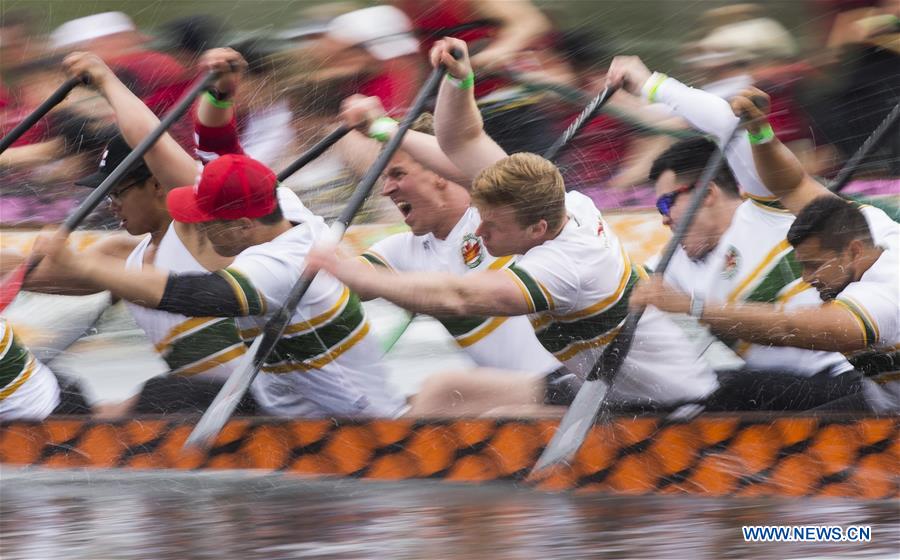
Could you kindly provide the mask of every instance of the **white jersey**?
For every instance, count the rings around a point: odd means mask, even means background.
[[[541,342],[573,372],[583,377],[590,371],[606,345],[613,339],[627,316],[629,295],[643,270],[633,266],[623,247],[590,199],[579,193],[571,192],[566,195],[568,221],[557,237],[529,250],[506,270],[519,286],[533,314],[531,320]],[[681,330],[659,310],[649,307],[638,324],[632,347],[609,393],[614,400],[639,402],[647,399],[666,404],[702,399],[718,387],[716,376]]]
[[[253,390],[256,400],[267,413],[289,416],[320,417],[389,417],[397,415],[405,404],[400,397],[389,394],[384,370],[380,362],[381,352],[357,295],[331,276],[320,273],[294,311],[284,334],[254,380]],[[236,319],[241,335],[247,342],[260,335],[266,323],[281,307],[291,288],[299,278],[305,258],[315,241],[328,231],[322,218],[311,217],[269,242],[250,247],[238,255],[232,265],[218,272],[230,283],[243,307],[243,316]]]
[[[138,325],[145,333],[170,368],[170,373],[185,376],[199,375],[223,380],[229,376],[240,356],[244,354],[246,348],[239,334],[233,318],[211,317],[189,317],[179,314],[145,307],[125,301],[126,305]],[[181,240],[172,221],[161,240],[154,256],[153,265],[174,273],[205,273],[209,271],[200,264]],[[279,203],[286,217],[301,222],[312,216],[293,192],[285,188],[278,188]],[[149,234],[133,251],[126,260],[126,267],[141,270],[151,241]]]
[[[480,217],[476,208],[469,208],[445,238],[440,240],[430,233],[418,237],[410,232],[393,235],[376,243],[360,256],[368,262],[402,272],[417,271],[438,271],[461,275],[476,271],[504,269],[513,263],[514,257],[497,258],[490,255],[475,232],[480,223]],[[562,366],[536,339],[533,328],[525,316],[513,317],[436,317],[478,366],[547,374]]]
[[[145,307],[126,301],[125,304],[137,324],[145,333],[156,350],[166,362],[172,374],[188,376],[198,375],[225,380],[231,372],[237,360],[246,350],[233,319],[218,317],[193,317]],[[176,273],[209,273],[194,257],[179,237],[173,221],[160,241],[152,265]],[[149,234],[133,251],[126,260],[126,267],[140,270],[143,266],[146,251],[150,248],[151,238]]]
[[[750,144],[746,134],[739,133],[725,151],[728,164],[749,200],[738,208],[727,231],[723,235],[715,249],[700,263],[693,263],[679,247],[665,275],[666,280],[680,289],[711,302],[750,302],[779,303],[787,309],[821,305],[817,291],[800,279],[801,273],[786,235],[795,217],[782,208],[776,197],[765,187],[756,169]],[[666,78],[657,88],[656,99],[668,105],[696,128],[715,137],[719,145],[724,145],[739,121],[725,100],[708,92],[691,88],[672,78]],[[851,365],[839,353],[814,351],[797,348],[754,345],[736,341],[734,348],[750,368],[782,371],[789,368],[794,374],[811,375],[824,371],[834,374],[851,369]]]
[[[859,280],[851,283],[840,292],[834,301],[848,308],[856,318],[864,335],[867,346],[882,352],[895,352],[900,349],[900,249],[895,245],[900,226],[879,209],[869,207],[866,213],[877,244],[884,249],[881,255]]]
[[[16,337],[11,326],[5,319],[0,318],[0,420],[44,420],[60,403],[60,392],[56,377],[50,369],[39,361]]]
[[[786,309],[820,306],[821,301],[816,290],[802,281],[800,268],[795,259],[793,249],[785,238],[794,219],[793,215],[747,200],[737,208],[727,231],[721,237],[717,246],[701,261],[691,261],[682,248],[678,248],[664,276],[667,282],[682,291],[711,303],[758,302],[780,304]],[[733,348],[745,361],[748,368],[761,370],[786,371],[799,375],[811,376],[824,371],[835,375],[853,368],[840,353],[779,346],[770,346],[734,341]]]

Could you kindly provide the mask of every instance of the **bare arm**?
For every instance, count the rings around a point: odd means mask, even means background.
[[[806,173],[801,163],[793,153],[775,137],[770,142],[752,145],[753,156],[757,172],[765,185],[773,194],[779,198],[783,206],[796,216],[814,199],[823,196],[834,196],[827,188]],[[748,88],[732,99],[731,105],[735,114],[744,118],[749,122],[748,130],[757,135],[766,123],[767,111],[770,106],[768,95],[755,88]],[[754,103],[753,99],[764,101],[762,110]]]
[[[480,68],[494,66],[505,61],[511,56],[532,46],[536,40],[551,30],[552,26],[546,17],[528,0],[478,0],[471,3],[480,19],[486,19],[495,22],[498,26],[497,34],[488,47],[473,57],[473,65]]]
[[[91,77],[91,85],[97,89],[113,108],[121,134],[130,146],[134,147],[159,126],[160,122],[156,115],[115,76],[98,56],[88,53],[73,53],[65,58],[63,64],[68,75],[75,76],[86,74]],[[170,189],[191,184],[195,181],[198,171],[196,161],[168,134],[164,134],[143,157],[145,162],[156,178],[165,189]]]
[[[381,149],[380,143],[373,139],[367,138],[361,131],[368,131],[373,121],[388,116],[378,97],[354,95],[342,101],[341,120],[345,125],[357,129],[349,134],[337,144],[345,160],[357,174],[363,175],[375,160]],[[401,145],[402,149],[427,168],[441,176],[459,184],[467,185],[468,181],[464,175],[442,151],[434,135],[410,129],[405,135]],[[396,133],[396,128],[386,128],[386,134],[389,139]]]
[[[444,81],[439,92],[435,114],[435,132],[439,146],[453,164],[462,172],[466,179],[464,184],[468,184],[485,168],[506,157],[506,152],[489,137],[483,128],[483,122],[474,97],[474,88],[461,89],[449,81]],[[451,76],[461,79],[466,78],[472,71],[465,42],[448,38],[436,43],[431,52],[431,59],[434,66],[443,63]],[[463,54],[458,61],[450,53],[454,48]]]
[[[28,275],[23,285],[24,290],[41,293],[61,295],[87,295],[97,293],[105,289],[85,279],[54,266],[42,260],[36,269]],[[105,238],[91,245],[78,255],[90,258],[97,255],[103,255],[124,263],[128,256],[140,241],[140,238],[127,235],[114,235]],[[17,265],[25,261],[26,257],[3,250],[2,257],[4,273],[9,264]]]
[[[325,270],[347,285],[351,289],[369,298],[381,297],[410,311],[439,316],[510,316],[527,314],[529,309],[523,294],[505,271],[488,271],[459,276],[442,273],[397,273],[369,265],[357,259],[338,259],[330,250],[314,249],[308,257],[307,265],[313,270]]]
[[[126,268],[124,259],[116,257],[96,251],[76,254],[67,246],[66,239],[67,232],[61,229],[52,234],[41,234],[34,244],[34,253],[45,255],[40,266],[46,268],[47,278],[65,278],[67,282],[75,282],[88,286],[93,286],[96,291],[110,290],[114,295],[147,307],[156,308],[163,296],[169,276],[166,272],[148,266],[138,269]]]
[[[64,143],[62,139],[58,137],[43,142],[13,147],[9,148],[0,155],[0,168],[30,167],[47,163],[58,159],[62,157],[64,153]]]
[[[828,303],[821,306],[785,311],[775,305],[756,303],[706,304],[699,319],[720,336],[764,345],[789,346],[824,351],[849,352],[866,349],[865,333],[858,321],[846,307],[835,303]],[[651,279],[641,283],[632,294],[630,304],[634,309],[644,305],[651,305],[670,313],[690,313],[691,297],[666,285],[658,276]]]

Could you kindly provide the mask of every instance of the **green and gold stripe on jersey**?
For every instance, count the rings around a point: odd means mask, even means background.
[[[550,307],[545,308],[541,314],[531,320],[535,329],[537,338],[548,351],[562,362],[572,358],[582,351],[606,345],[614,338],[628,313],[628,303],[631,292],[641,277],[647,275],[642,267],[634,267],[623,248],[622,253],[625,265],[614,292],[582,310],[567,314],[555,314]],[[522,285],[530,287],[531,302],[538,304],[548,295],[541,285],[521,269],[517,269],[514,274],[522,280]]]
[[[440,317],[436,318],[448,331],[460,347],[467,348],[479,342],[498,328],[507,321],[509,317],[468,317]],[[372,250],[368,250],[358,257],[374,266],[381,266],[393,270],[382,255]],[[511,266],[514,261],[513,255],[496,259],[488,265],[487,270],[500,270]]]
[[[747,193],[744,193],[744,196],[757,206],[765,210],[776,212],[781,214],[790,213],[780,202],[778,197],[774,196],[768,197],[764,197]]]
[[[383,267],[393,271],[393,268],[389,265],[387,260],[382,255],[370,249],[361,254],[359,258],[370,265]]]
[[[876,345],[881,336],[876,322],[865,308],[857,300],[845,295],[840,295],[832,302],[847,309],[855,319],[859,326],[864,338],[864,345],[869,346]]]
[[[267,373],[287,373],[319,369],[335,360],[354,346],[369,333],[369,324],[358,296],[343,286],[343,291],[334,306],[323,313],[306,321],[289,324],[281,338],[261,369]],[[262,332],[259,328],[240,330],[241,336],[247,345]]]
[[[37,367],[37,363],[34,357],[26,347],[18,341],[11,326],[7,324],[0,342],[0,401],[4,400],[17,391],[31,376]]]
[[[189,318],[173,327],[167,335],[155,345],[156,350],[160,353],[169,367],[172,374],[187,376],[195,375],[225,364],[245,353],[246,349],[233,318],[205,317]]]
[[[783,240],[774,246],[755,268],[729,293],[727,300],[732,303],[741,301],[763,303],[772,303],[777,301],[784,289],[802,277],[801,268],[795,257],[793,248],[787,240]]]
[[[225,279],[232,288],[240,307],[240,316],[251,316],[264,315],[266,312],[266,302],[264,296],[258,291],[244,274],[234,268],[228,267],[214,273]]]

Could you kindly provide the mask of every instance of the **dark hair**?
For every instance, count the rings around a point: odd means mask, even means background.
[[[222,43],[222,33],[224,26],[220,20],[212,16],[204,15],[193,15],[165,22],[162,27],[162,35],[168,39],[172,47],[186,51],[194,55],[200,55],[206,50],[218,46]]]
[[[673,171],[676,175],[693,183],[699,179],[705,166],[717,148],[715,143],[705,138],[699,137],[680,141],[670,147],[654,160],[649,173],[649,179],[655,182],[667,170]],[[730,197],[737,198],[741,196],[736,180],[727,165],[722,165],[713,179],[720,190]]]
[[[874,244],[872,238],[868,223],[857,204],[849,202],[839,197],[826,195],[817,198],[804,207],[791,226],[787,234],[787,240],[794,247],[811,236],[815,236],[823,249],[840,252],[852,241],[859,239],[870,245]]]
[[[272,212],[264,216],[257,218],[260,223],[266,225],[275,225],[281,222],[284,218],[284,216],[280,204],[276,198],[276,205]]]

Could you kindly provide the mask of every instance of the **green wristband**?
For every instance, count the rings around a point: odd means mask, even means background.
[[[771,124],[767,123],[761,127],[758,133],[747,132],[749,141],[753,145],[757,145],[769,143],[775,138],[775,134]]]
[[[215,97],[210,91],[206,91],[204,94],[205,99],[212,105],[217,108],[222,109],[227,109],[232,107],[234,103],[232,100],[221,100]]]
[[[388,141],[393,133],[398,129],[398,121],[386,116],[377,118],[373,121],[368,130],[368,136],[378,141],[383,143]]]
[[[464,90],[469,89],[473,87],[475,82],[474,72],[470,71],[468,75],[464,79],[459,79],[452,76],[448,73],[446,76],[447,80],[455,85],[459,89]]]

